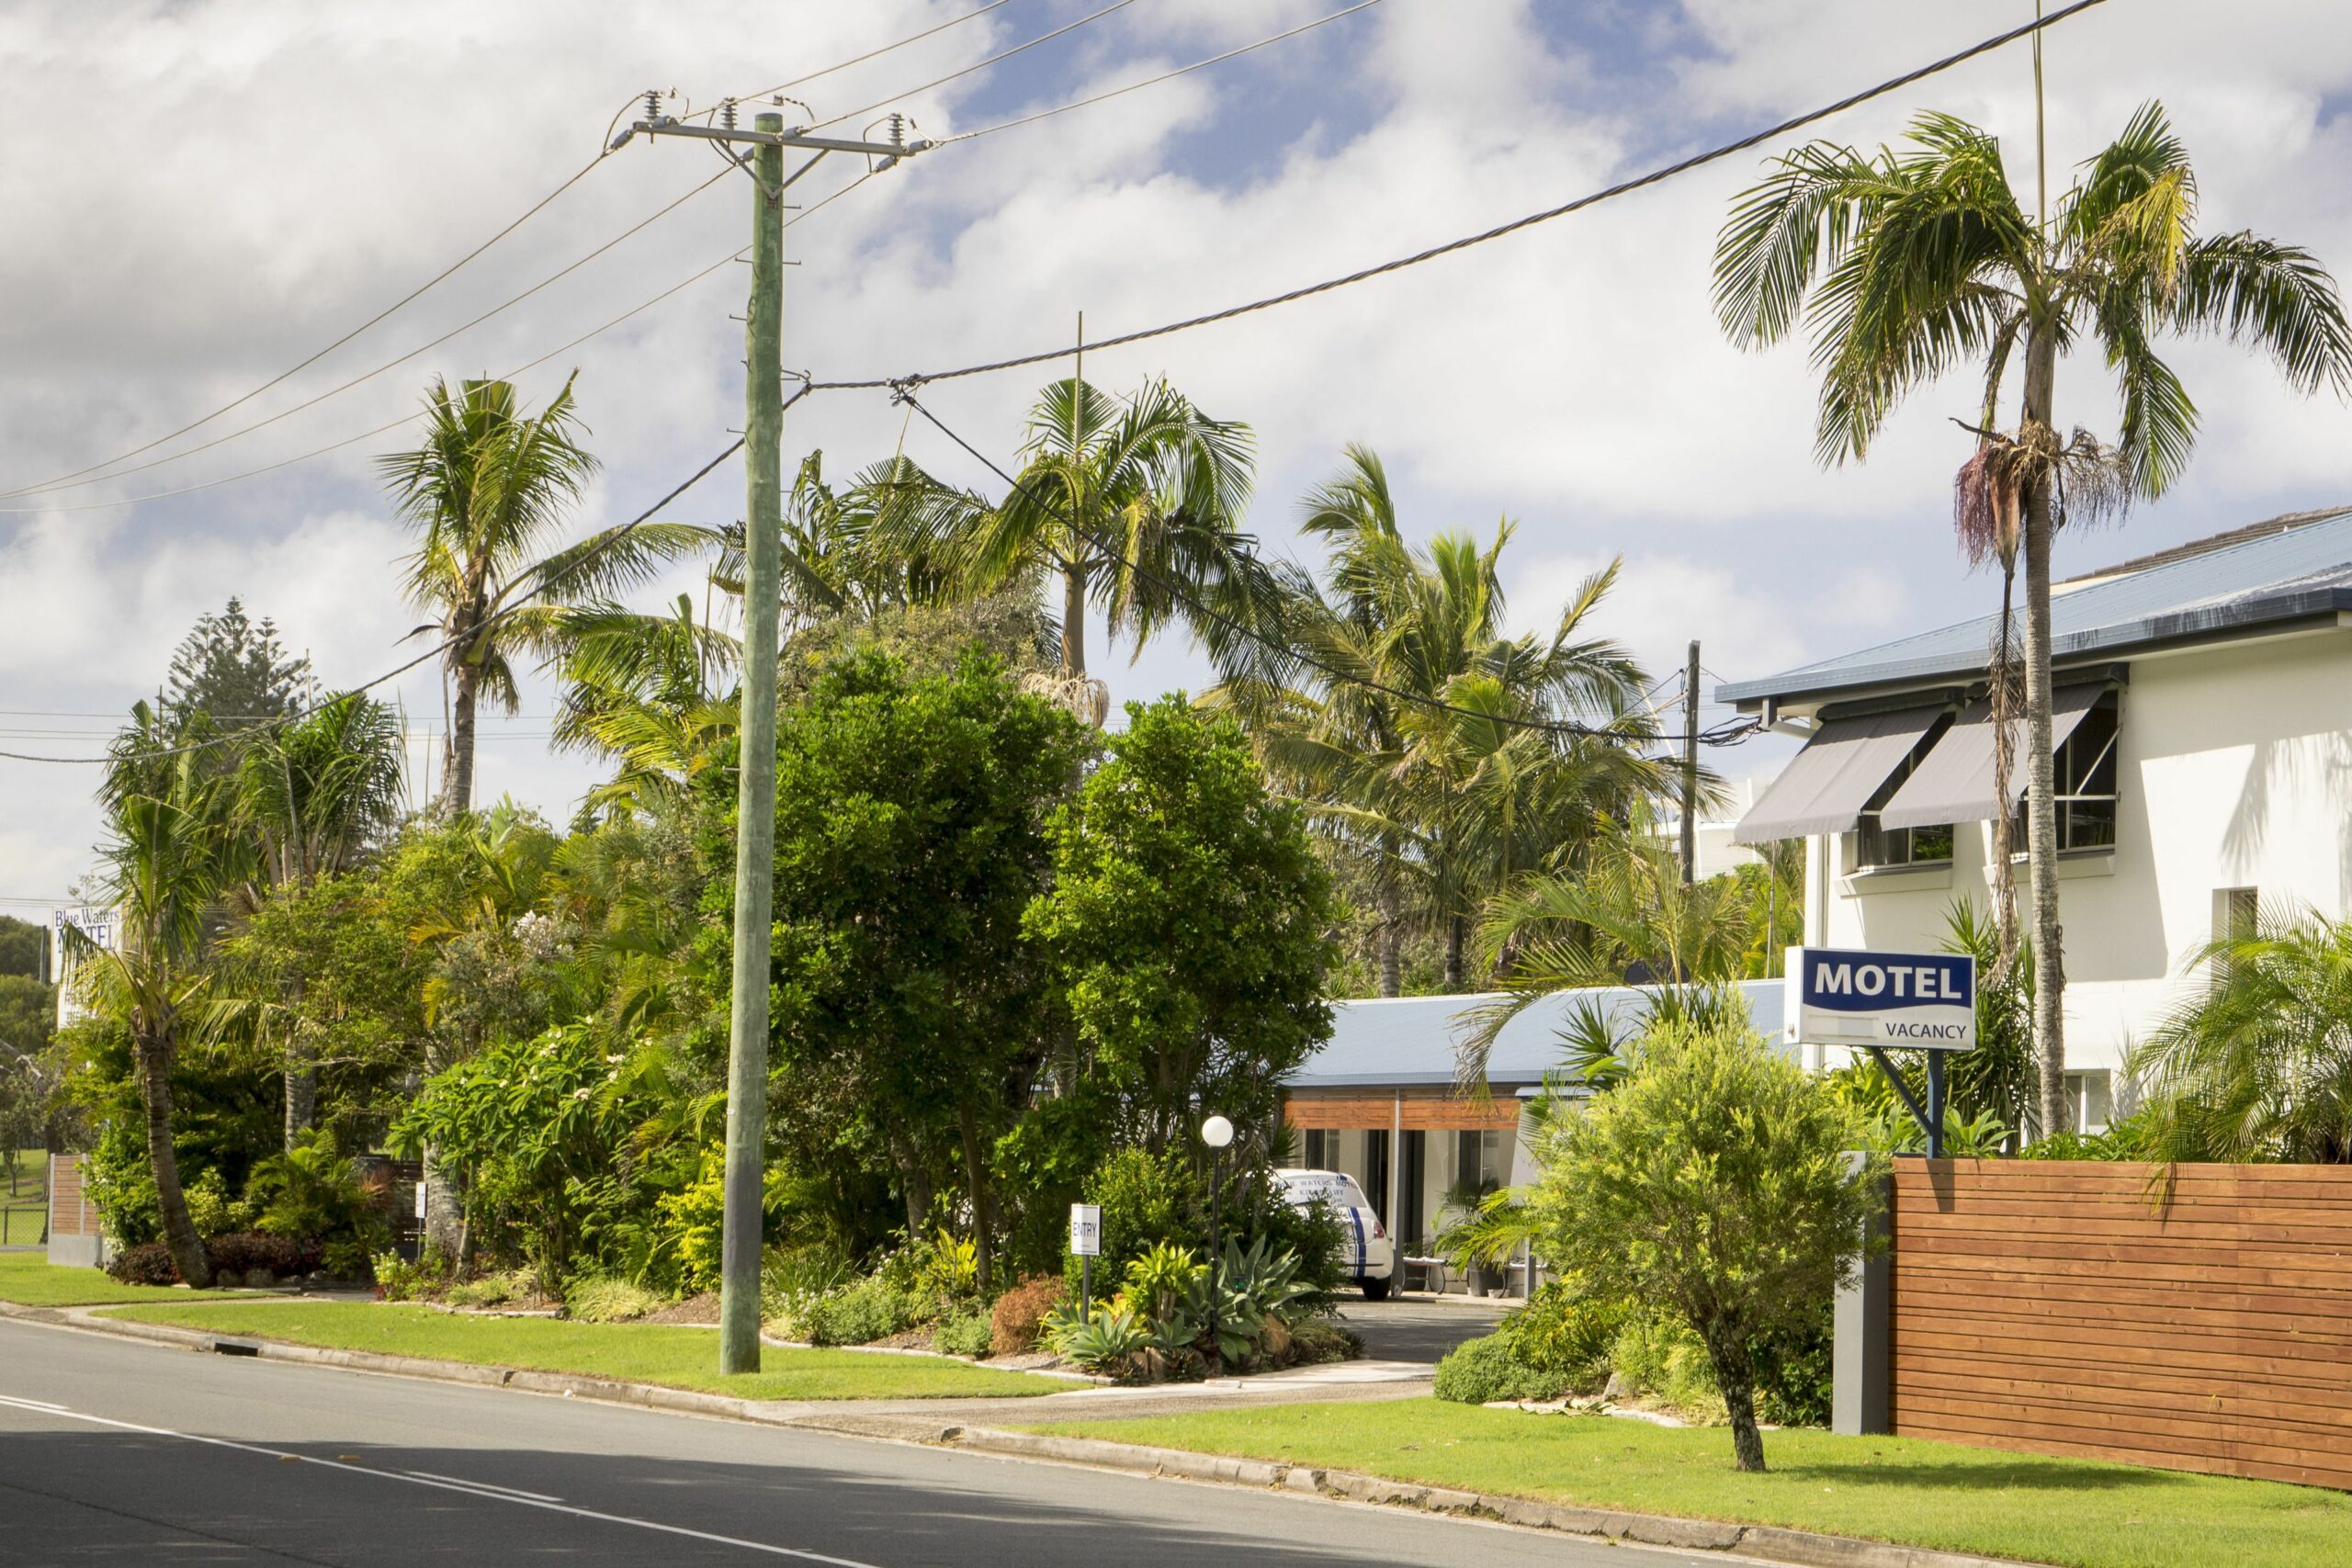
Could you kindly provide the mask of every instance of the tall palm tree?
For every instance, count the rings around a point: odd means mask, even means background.
[[[1648,727],[1635,713],[1643,684],[1638,668],[1614,643],[1590,636],[1585,624],[1614,581],[1614,566],[1588,579],[1563,609],[1550,635],[1506,636],[1499,559],[1513,529],[1505,522],[1488,547],[1450,533],[1419,548],[1404,541],[1385,469],[1374,451],[1351,446],[1342,472],[1306,497],[1306,530],[1329,541],[1324,581],[1295,569],[1278,575],[1283,641],[1307,657],[1288,661],[1240,642],[1226,650],[1226,680],[1204,699],[1240,713],[1269,765],[1330,829],[1372,861],[1381,905],[1383,993],[1398,989],[1397,941],[1408,900],[1444,940],[1447,987],[1464,983],[1468,936],[1482,901],[1519,873],[1573,860],[1595,825],[1658,784],[1657,772],[1635,749]],[[1575,734],[1578,723],[1606,733]]]
[[[253,836],[259,875],[269,886],[300,888],[349,869],[397,822],[402,803],[402,731],[390,706],[354,692],[337,697],[307,716],[263,736],[243,755],[236,781],[234,811],[237,827]],[[314,1051],[298,1018],[307,976],[298,973],[262,977],[288,1004],[284,1050],[285,1145],[290,1151],[315,1122],[317,1066]]]
[[[1984,367],[1978,440],[1998,457],[1962,476],[1959,520],[1993,520],[2013,512],[2026,574],[2025,696],[2035,1017],[2043,1126],[2064,1125],[2063,987],[2052,754],[2051,562],[2052,536],[2068,517],[2162,494],[2186,467],[2199,415],[2182,381],[2155,352],[2161,335],[2216,333],[2267,354],[2294,389],[2352,389],[2352,342],[2333,280],[2307,249],[2245,232],[2199,237],[2195,174],[2160,105],[2149,104],[2093,159],[2044,221],[2013,190],[1995,136],[1947,114],[1923,114],[1912,123],[1909,147],[1871,155],[1818,141],[1780,157],[1766,178],[1738,198],[1717,243],[1714,297],[1724,331],[1743,349],[1778,344],[1809,310],[1820,383],[1816,455],[1824,463],[1860,457],[1900,400],[1966,361]],[[2059,354],[2078,342],[2095,344],[2114,376],[2123,409],[2118,445],[2111,454],[2082,432],[2062,439],[2053,408]],[[1993,427],[2006,376],[2022,359],[2018,423],[2007,432]]]
[[[605,756],[619,765],[615,777],[589,792],[590,807],[625,807],[643,810],[674,803],[740,721],[740,698],[721,685],[741,659],[741,641],[697,618],[691,595],[680,594],[665,615],[637,613],[608,603],[582,606],[566,613],[548,632],[556,650],[547,664],[561,684],[552,739],[558,750]]]
[[[1216,657],[1262,623],[1272,603],[1272,580],[1238,526],[1251,491],[1252,445],[1247,426],[1210,419],[1163,380],[1124,400],[1073,378],[1046,387],[1031,412],[1018,480],[999,505],[942,504],[896,510],[876,519],[891,537],[953,570],[967,592],[991,592],[1043,570],[1061,578],[1058,699],[1099,727],[1107,716],[1107,695],[1088,672],[1085,616],[1091,605],[1106,612],[1111,631],[1141,641],[1172,621],[1188,625]]]
[[[2193,953],[2190,964],[2210,972],[2211,985],[2175,1010],[2131,1057],[2127,1071],[2147,1094],[2147,1154],[2159,1161],[2352,1162],[2352,922],[2332,920],[2307,908],[2267,906],[2258,911],[2253,930],[2220,938]]]
[[[514,713],[518,696],[510,654],[515,645],[542,646],[555,609],[604,597],[650,578],[662,564],[711,546],[713,531],[696,525],[656,523],[609,528],[544,555],[597,466],[582,445],[571,379],[537,415],[522,412],[512,383],[467,380],[455,394],[437,378],[426,392],[424,445],[379,460],[399,513],[423,534],[418,549],[408,558],[410,599],[439,617],[417,634],[436,633],[448,643],[443,660],[452,704],[441,807],[452,814],[471,809],[477,703],[486,697]]]
[[[77,942],[75,976],[94,1010],[120,1021],[130,1037],[145,1113],[148,1148],[165,1244],[184,1281],[198,1289],[212,1282],[209,1258],[189,1213],[177,1172],[172,1079],[181,1045],[212,1021],[214,970],[207,951],[218,901],[238,876],[237,837],[232,832],[229,781],[203,767],[198,751],[171,752],[170,732],[143,702],[133,709],[133,723],[115,743],[100,797],[109,825],[98,882],[101,897],[116,913],[117,942],[111,949]]]

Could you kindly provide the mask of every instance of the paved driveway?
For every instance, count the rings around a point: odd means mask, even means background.
[[[1432,1363],[1464,1340],[1490,1333],[1513,1303],[1458,1298],[1437,1300],[1427,1297],[1394,1296],[1380,1303],[1351,1299],[1340,1308],[1340,1320],[1364,1338],[1368,1359]]]

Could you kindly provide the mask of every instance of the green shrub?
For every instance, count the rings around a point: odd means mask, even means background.
[[[1609,1359],[1611,1371],[1630,1389],[1679,1412],[1696,1419],[1723,1420],[1724,1408],[1707,1351],[1698,1335],[1679,1319],[1661,1314],[1636,1314],[1629,1317],[1611,1346]]]
[[[770,1247],[763,1254],[761,1288],[762,1321],[786,1325],[791,1337],[804,1337],[801,1320],[814,1301],[849,1282],[854,1273],[847,1259],[838,1249],[820,1242],[790,1247]]]
[[[1046,1333],[1054,1350],[1085,1370],[1129,1381],[1146,1375],[1145,1354],[1152,1348],[1148,1321],[1119,1301],[1097,1305],[1082,1319],[1075,1303],[1065,1303],[1047,1319]]]
[[[1807,1320],[1758,1338],[1750,1344],[1760,1418],[1783,1427],[1826,1427],[1829,1422],[1834,1387],[1834,1308],[1825,1300]]]
[[[1498,1332],[1464,1342],[1438,1361],[1432,1393],[1442,1400],[1476,1404],[1515,1400],[1546,1400],[1557,1398],[1567,1391],[1567,1379],[1562,1374],[1532,1368],[1517,1358],[1507,1337]]]
[[[1094,1263],[1095,1279],[1102,1287],[1124,1280],[1132,1262],[1163,1243],[1201,1249],[1206,1235],[1205,1198],[1191,1167],[1182,1152],[1171,1148],[1157,1157],[1144,1148],[1132,1146],[1114,1151],[1086,1182],[1087,1201],[1102,1207],[1101,1252]],[[1064,1277],[1072,1298],[1079,1292],[1080,1259],[1069,1258]]]
[[[864,1345],[882,1339],[936,1318],[935,1303],[916,1289],[891,1278],[888,1269],[812,1300],[797,1314],[797,1327],[809,1343],[820,1346]]]
[[[606,1277],[574,1279],[567,1287],[564,1299],[567,1316],[579,1321],[595,1323],[627,1322],[645,1317],[666,1304],[662,1297],[628,1280]]]
[[[164,1243],[158,1240],[145,1242],[119,1250],[107,1262],[105,1271],[117,1281],[127,1285],[168,1286],[179,1283],[179,1273]]]
[[[279,1235],[319,1238],[353,1234],[378,1222],[349,1159],[339,1153],[325,1134],[306,1132],[294,1147],[257,1162],[247,1184],[247,1199],[260,1209],[259,1229]]]
[[[390,1250],[374,1256],[371,1264],[379,1299],[393,1302],[429,1300],[445,1287],[449,1272],[448,1261],[436,1251],[427,1250],[417,1263],[411,1264]]]
[[[1306,1317],[1292,1327],[1292,1362],[1302,1366],[1361,1359],[1364,1352],[1363,1337],[1331,1318]]]
[[[990,1324],[990,1348],[995,1355],[1023,1354],[1036,1348],[1046,1315],[1067,1297],[1063,1280],[1054,1276],[1038,1276],[1023,1280],[1000,1297],[992,1311]]]
[[[1608,1379],[1611,1348],[1631,1313],[1624,1303],[1584,1294],[1572,1282],[1556,1281],[1539,1290],[1532,1300],[1505,1317],[1498,1331],[1520,1363],[1561,1377],[1577,1392],[1598,1392]]]
[[[254,1205],[232,1198],[220,1170],[209,1167],[197,1174],[184,1190],[191,1222],[200,1237],[208,1237],[253,1229],[256,1216]]]
[[[934,1348],[944,1353],[979,1359],[990,1355],[993,1339],[991,1320],[988,1314],[975,1311],[953,1315],[942,1321],[934,1334]]]
[[[535,1269],[526,1268],[504,1272],[489,1274],[448,1287],[442,1298],[448,1305],[463,1307],[492,1307],[538,1299],[542,1294],[539,1278]]]

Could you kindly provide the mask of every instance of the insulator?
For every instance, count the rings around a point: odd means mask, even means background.
[[[722,101],[721,109],[721,118],[724,129],[731,131],[737,128],[736,101],[730,97]]]
[[[648,90],[644,95],[646,118],[650,122],[660,118],[662,95],[659,90]]]
[[[893,112],[889,117],[890,143],[894,146],[899,146],[904,144],[905,118],[902,113]]]

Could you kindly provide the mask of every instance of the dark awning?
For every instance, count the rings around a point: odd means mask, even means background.
[[[1733,841],[1747,844],[1853,830],[1866,804],[1947,710],[1939,705],[1825,721],[1735,829]]]
[[[2025,721],[2021,714],[2014,721],[2009,789],[1996,789],[1994,775],[1994,730],[1985,703],[1976,703],[1962,713],[1886,804],[1880,815],[1881,825],[1887,829],[1989,820],[2014,804],[2024,789]],[[2052,749],[2064,745],[2108,687],[2101,682],[2060,688],[2053,693]]]

